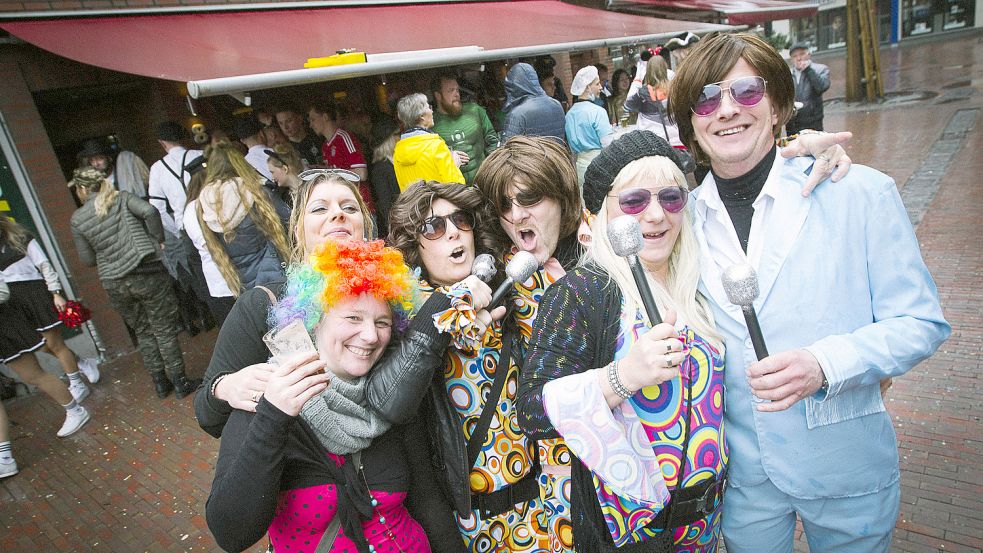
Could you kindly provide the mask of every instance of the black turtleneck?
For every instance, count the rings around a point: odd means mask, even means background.
[[[747,252],[750,229],[754,210],[752,205],[759,195],[773,166],[776,155],[777,149],[773,147],[768,153],[758,164],[745,174],[732,179],[723,178],[712,171],[721,200],[727,210],[739,239],[743,250]]]

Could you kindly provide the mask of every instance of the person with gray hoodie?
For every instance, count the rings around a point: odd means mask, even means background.
[[[558,101],[546,95],[540,83],[535,69],[527,63],[518,63],[509,70],[505,83],[507,97],[503,111],[505,115],[501,140],[503,144],[510,138],[517,135],[534,136],[553,136],[562,143],[566,144],[564,110]]]

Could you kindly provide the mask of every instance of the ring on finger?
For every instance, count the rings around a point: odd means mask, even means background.
[[[666,354],[668,354],[672,352],[672,347],[671,343],[667,343],[666,346]]]
[[[671,368],[674,366],[671,355],[667,354],[666,354],[664,358],[665,364],[666,364],[666,368]]]
[[[251,398],[252,402],[257,403],[261,396],[260,392],[256,391],[254,391]]]

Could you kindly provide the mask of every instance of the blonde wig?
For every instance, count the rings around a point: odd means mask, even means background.
[[[669,308],[676,310],[679,318],[719,349],[723,347],[722,336],[716,331],[712,312],[705,298],[697,290],[700,274],[700,251],[692,227],[692,217],[690,209],[684,209],[679,235],[668,260],[668,274],[665,284],[659,281],[646,271],[649,285],[662,312]],[[592,239],[588,248],[581,260],[581,264],[594,264],[604,269],[621,291],[624,298],[624,309],[631,314],[642,307],[641,297],[636,286],[626,259],[616,255],[607,235],[607,227],[609,220],[607,213],[608,202],[618,202],[617,198],[608,196],[604,201],[592,225]],[[649,156],[631,162],[622,169],[613,182],[613,190],[619,190],[625,183],[645,181],[677,185],[687,189],[685,176],[670,159],[660,156]]]
[[[344,186],[352,192],[358,204],[360,213],[363,219],[364,236],[352,238],[358,240],[365,240],[374,235],[375,230],[370,213],[359,191],[357,183],[353,183],[337,175],[325,173],[303,183],[294,196],[294,203],[289,226],[293,239],[289,258],[291,263],[304,263],[309,253],[316,248],[319,244],[306,244],[304,229],[304,224],[307,211],[307,206],[315,189],[322,184],[328,184]]]

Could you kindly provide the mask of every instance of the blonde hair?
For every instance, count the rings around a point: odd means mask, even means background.
[[[213,186],[220,186],[233,180],[238,201],[246,208],[248,215],[265,236],[274,246],[281,261],[287,261],[290,257],[290,246],[282,223],[273,205],[263,187],[259,174],[244,158],[238,148],[225,140],[213,146],[208,156],[207,162],[206,183],[202,191]],[[242,287],[240,276],[231,259],[216,235],[204,220],[203,209],[204,194],[200,194],[196,208],[196,214],[209,252],[234,295],[238,296]],[[230,225],[226,228],[227,222],[221,221],[224,241],[228,242],[234,239],[236,228]],[[222,193],[214,194],[214,199],[211,206],[216,213],[223,214]]]
[[[373,150],[373,163],[386,159],[393,163],[394,150],[399,137],[399,132],[396,130],[377,145]]]
[[[77,188],[80,198],[84,202],[88,201],[90,195],[95,188],[98,194],[94,201],[94,207],[96,215],[101,218],[106,216],[110,207],[118,197],[119,192],[105,177],[102,173],[95,169],[91,168],[81,168],[74,171],[75,178],[69,183]]]
[[[647,63],[647,67],[643,83],[654,88],[661,88],[668,93],[669,82],[668,73],[668,67],[664,59],[660,56],[653,56]]]
[[[364,240],[374,235],[375,230],[369,210],[360,193],[357,185],[337,175],[323,174],[303,183],[294,196],[294,202],[289,225],[292,241],[289,258],[291,263],[304,263],[309,252],[304,233],[304,223],[306,215],[306,206],[316,188],[324,183],[344,186],[352,192],[358,204],[363,220],[364,236],[352,238]]]
[[[689,209],[684,209],[680,232],[669,257],[667,278],[664,285],[646,272],[649,285],[660,308],[673,308],[687,325],[708,340],[718,349],[723,348],[723,338],[716,330],[711,309],[705,298],[699,293],[697,288],[700,276],[699,247],[692,229],[692,216]],[[609,221],[607,213],[607,203],[618,199],[606,198],[593,223],[593,236],[589,247],[581,259],[581,265],[594,264],[604,269],[622,292],[625,312],[633,313],[642,307],[641,298],[626,259],[615,254],[606,232]],[[671,183],[687,189],[685,177],[672,160],[662,156],[649,156],[631,162],[622,169],[614,180],[612,189],[617,189],[627,182],[637,182],[641,179],[662,183]]]
[[[296,149],[291,144],[277,144],[271,149],[277,156],[269,156],[269,160],[271,160],[278,165],[282,167],[286,167],[290,174],[297,175],[304,170],[303,163]]]
[[[32,238],[26,229],[7,216],[0,214],[0,243],[5,243],[21,253],[26,254],[28,244]]]

